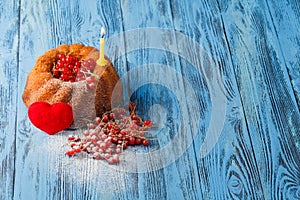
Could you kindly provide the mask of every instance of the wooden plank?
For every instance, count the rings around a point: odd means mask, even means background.
[[[112,187],[110,198],[133,199],[146,197],[151,198],[183,197],[196,199],[200,192],[198,185],[197,171],[193,162],[195,162],[193,149],[189,150],[187,154],[176,163],[165,169],[138,175],[119,172],[114,172],[111,179],[103,175],[104,173],[94,175],[95,171],[106,171],[97,165],[94,161],[88,161],[82,166],[74,160],[72,160],[72,165],[80,168],[79,179],[77,174],[72,174],[72,169],[67,168],[64,163],[67,163],[67,159],[59,153],[63,144],[63,137],[57,137],[51,141],[49,137],[42,135],[33,127],[26,137],[21,137],[18,147],[25,153],[17,156],[18,171],[16,178],[16,187],[15,196],[19,198],[46,198],[50,199],[55,198],[82,198],[87,197],[93,199],[103,195],[108,195],[106,190],[116,183],[116,188]],[[113,31],[122,31],[122,21],[114,21],[123,15],[118,13],[118,4],[109,4],[105,2],[98,7],[94,5],[87,5],[81,2],[80,6],[74,4],[69,7],[50,1],[49,4],[31,3],[25,2],[21,5],[24,10],[21,28],[24,33],[21,40],[24,45],[21,50],[22,58],[21,64],[25,72],[20,77],[24,86],[26,76],[34,62],[35,58],[47,49],[55,46],[62,42],[72,42],[82,34],[86,33],[84,27],[88,24],[99,23],[93,16],[90,22],[85,22],[84,11],[77,11],[78,7],[84,10],[90,8],[88,6],[100,8],[101,13],[105,11],[107,21],[112,20],[108,25],[108,33],[113,33]],[[20,121],[23,122],[27,120],[26,115],[26,109],[20,101]],[[76,19],[74,26],[61,18],[64,12],[66,17],[71,16]],[[83,192],[83,188],[78,185],[77,181],[88,187],[88,192]],[[72,36],[63,37],[71,27],[72,25]],[[172,60],[174,57],[163,55],[164,60]],[[122,8],[123,12],[129,12],[133,10]],[[42,33],[37,41],[35,35]],[[48,29],[55,30],[54,32],[44,32]],[[174,77],[169,81],[176,82],[176,77]],[[110,13],[110,7],[113,7],[114,12]],[[86,39],[85,42],[96,43]],[[118,54],[111,56],[113,60]],[[143,79],[143,76],[139,76],[138,79]],[[24,177],[26,177],[26,185],[24,182]],[[93,30],[96,36],[97,30]],[[38,154],[44,150],[44,154]],[[185,163],[189,163],[187,168]],[[99,183],[99,179],[104,181]],[[103,188],[98,186],[103,184]],[[33,9],[33,15],[30,13]],[[69,194],[68,191],[74,191]],[[124,67],[116,65],[120,68]],[[160,182],[164,182],[162,186]],[[149,182],[147,177],[150,177]],[[170,132],[172,135],[172,128]]]
[[[187,119],[186,125],[191,116],[187,117],[189,107],[186,103],[186,99],[181,99],[176,95],[176,91],[181,91],[186,97],[191,96],[185,93],[184,84],[181,78],[181,65],[178,54],[180,53],[176,47],[176,42],[175,32],[162,31],[166,28],[174,30],[173,22],[172,9],[169,2],[156,1],[146,2],[122,2],[123,22],[124,29],[130,31],[125,34],[127,57],[127,64],[130,81],[128,86],[133,93],[132,100],[136,101],[142,115],[149,116],[151,111],[153,111],[153,119],[159,126],[164,127],[156,136],[159,142],[152,142],[152,145],[157,145],[157,148],[163,148],[167,143],[172,143],[174,139],[174,135],[179,135],[178,124],[182,123],[178,115]],[[194,153],[194,149],[192,146],[182,155],[176,155],[177,150],[168,153],[169,157],[177,157],[176,162],[171,162],[166,166],[162,166],[165,161],[167,164],[169,159],[164,160],[164,155],[168,152],[165,148],[158,158],[151,154],[152,159],[146,160],[146,164],[142,162],[138,162],[138,169],[148,172],[138,175],[139,189],[139,197],[143,199],[197,199],[201,198],[201,194],[198,175]],[[183,130],[187,137],[191,137],[189,130]],[[186,148],[184,143],[179,146],[174,148],[182,149]],[[141,83],[147,83],[147,79],[151,84],[142,85]],[[141,20],[137,20],[141,15],[144,16]],[[154,26],[159,28],[146,29]],[[138,73],[134,74],[135,69]],[[164,88],[171,85],[171,87]]]
[[[254,197],[258,198],[262,196],[262,189],[259,183],[260,179],[255,159],[252,155],[251,141],[247,135],[247,130],[243,120],[243,112],[240,113],[240,102],[237,88],[234,81],[233,73],[230,68],[226,68],[227,64],[230,66],[230,62],[225,63],[222,59],[220,69],[224,68],[223,74],[224,78],[228,78],[226,88],[230,99],[228,111],[235,111],[230,114],[231,120],[225,124],[223,135],[214,151],[207,158],[198,160],[198,166],[201,183],[201,193],[196,198],[201,198],[201,194],[204,199],[212,199],[216,198],[223,199],[238,196],[242,198],[250,197]],[[175,29],[179,30],[191,36],[208,50],[209,54],[212,55],[215,62],[221,61],[220,57],[228,61],[228,49],[220,49],[219,43],[226,43],[221,32],[219,32],[221,38],[215,36],[217,31],[209,29],[221,29],[215,24],[217,19],[214,16],[214,12],[209,9],[216,6],[218,4],[204,5],[194,5],[184,2],[178,3],[172,1],[171,10],[173,17]],[[181,60],[182,69],[180,69],[187,79],[197,87],[202,86],[200,91],[209,92],[203,85],[203,80],[198,76],[190,72],[198,72],[197,67],[200,72],[200,66],[191,66]],[[206,126],[210,121],[205,121],[203,128],[204,130],[202,134],[198,136],[194,145],[196,149],[200,149],[205,133]],[[146,58],[150,60],[152,59],[147,57],[159,58],[159,54],[154,54],[151,51],[151,57],[147,53],[142,55],[136,54],[133,58]],[[201,29],[197,27],[201,20],[208,23],[210,27],[201,27]],[[205,99],[203,109],[209,110],[209,99]],[[130,19],[130,27],[136,28],[139,24]],[[227,147],[231,145],[232,141],[236,142],[231,149]],[[188,12],[189,7],[193,7],[193,12]],[[223,179],[224,173],[224,169],[227,176]],[[197,18],[202,11],[203,13],[200,18]],[[202,60],[197,56],[195,60]],[[200,21],[192,23],[195,19]],[[185,24],[182,21],[190,21]],[[195,116],[191,112],[191,118]],[[228,136],[231,140],[227,142]],[[162,186],[166,186],[163,181]],[[181,19],[184,15],[185,20]],[[223,151],[226,146],[226,152]],[[191,58],[195,53],[193,55],[193,48]],[[132,65],[140,65],[135,63]],[[167,7],[162,5],[162,8]],[[191,32],[188,30],[194,30]],[[208,22],[213,21],[213,23]]]
[[[299,1],[283,1],[279,2],[271,1],[267,1],[266,6],[270,13],[270,19],[272,20],[273,30],[274,34],[278,41],[277,47],[278,51],[278,56],[282,65],[286,65],[288,75],[291,80],[291,82],[298,105],[298,109],[300,106],[300,67],[299,50],[299,46],[300,15],[299,11],[300,5]]]
[[[185,30],[193,29],[194,39],[199,42],[208,53],[215,65],[211,64],[210,68],[215,68],[220,71],[222,83],[226,91],[226,119],[224,124],[221,123],[221,118],[212,118],[207,120],[200,134],[195,139],[194,145],[198,148],[197,155],[202,195],[204,199],[260,199],[264,198],[263,189],[259,168],[258,161],[253,151],[253,139],[248,130],[246,124],[245,115],[241,101],[239,91],[237,85],[233,68],[233,61],[231,57],[230,49],[227,47],[232,45],[226,41],[226,36],[224,32],[219,2],[216,1],[200,2],[198,7],[202,9],[195,9],[196,4],[190,4],[187,8],[193,7],[193,10],[187,9],[180,11],[186,14],[185,18],[195,19],[193,20],[188,20]],[[222,131],[217,143],[215,147],[206,156],[202,157],[200,148],[202,144],[209,124],[216,126],[223,125]],[[178,10],[173,11],[178,24],[182,18]],[[183,1],[173,6],[176,8],[181,8],[185,5]],[[222,94],[219,94],[219,98],[222,99]],[[260,144],[262,141],[254,141]],[[213,85],[212,88],[217,87],[217,85]],[[212,104],[211,106],[217,106]]]
[[[14,129],[16,106],[14,102],[18,103],[17,122],[18,122],[15,182],[14,199],[218,199],[280,199],[297,198],[299,151],[299,107],[297,66],[298,62],[297,54],[299,47],[293,41],[297,40],[297,29],[299,25],[297,3],[293,2],[286,7],[270,2],[250,1],[246,3],[238,0],[198,2],[186,1],[117,2],[105,1],[89,3],[79,1],[68,3],[54,1],[22,2],[21,8],[20,69],[10,68],[14,72],[4,70],[2,75],[13,83],[3,87],[1,81],[1,105],[9,99],[11,115],[3,119],[10,122],[6,131]],[[64,156],[66,131],[51,138],[31,126],[26,115],[27,110],[20,99],[13,93],[22,94],[27,74],[32,67],[36,58],[48,49],[63,43],[81,42],[88,45],[98,46],[99,30],[103,24],[107,29],[107,52],[121,75],[132,74],[124,81],[129,89],[124,91],[125,96],[133,92],[132,100],[137,102],[140,114],[146,117],[152,117],[161,128],[159,133],[152,133],[160,140],[151,142],[150,157],[142,157],[148,149],[139,149],[137,155],[133,154],[130,161],[125,161],[116,169],[92,160],[83,158],[70,159]],[[213,149],[203,156],[201,148],[210,125],[220,126],[223,117],[210,119],[217,97],[222,104],[223,94],[214,94],[216,70],[220,74],[226,93],[226,120],[216,145]],[[1,153],[2,169],[14,168],[13,158],[15,137],[7,134],[1,144]],[[10,170],[8,176],[6,171],[2,173],[7,198],[13,198],[12,184],[14,171]],[[181,133],[185,133],[180,143],[170,151],[169,158],[165,158],[167,145],[173,142]],[[17,65],[16,51],[3,53],[3,58],[16,57],[14,61]],[[280,28],[284,23],[286,27],[294,27],[288,35]],[[16,35],[16,29],[9,28],[2,33]],[[156,149],[164,149],[160,157],[154,157]],[[2,157],[2,144],[5,144],[6,157]],[[152,80],[151,84],[135,87],[148,80]],[[194,142],[186,150],[186,145],[194,138]],[[205,51],[199,57],[200,45]],[[290,45],[293,54],[286,53]],[[17,88],[17,75],[19,82],[18,92],[12,88]],[[155,29],[142,30],[148,27],[159,27]],[[188,93],[190,86],[195,96]],[[4,42],[16,48],[15,43]],[[276,13],[283,13],[283,17],[278,17]],[[135,28],[134,32],[123,33]],[[176,96],[178,90],[182,97]],[[192,40],[186,40],[183,35]]]
[[[17,147],[18,151],[16,159],[16,184],[14,194],[17,199],[100,199],[98,198],[113,199],[121,198],[128,199],[137,199],[138,193],[136,189],[136,175],[114,170],[100,162],[85,158],[79,159],[70,159],[63,155],[67,147],[65,145],[67,132],[50,137],[33,127],[28,120],[27,115],[27,109],[24,105],[21,99],[18,99],[19,110],[18,115],[18,138]],[[20,81],[19,94],[22,94],[27,75],[33,66],[36,58],[44,53],[47,49],[56,47],[60,44],[65,43],[69,44],[74,43],[81,42],[87,45],[98,45],[99,31],[103,21],[99,20],[103,14],[104,6],[103,2],[94,2],[88,5],[85,1],[76,2],[69,4],[56,1],[45,1],[28,2],[22,1],[20,51],[20,65],[21,65],[19,77]],[[114,8],[116,14],[118,8]],[[79,134],[76,130],[73,134]],[[116,21],[111,23],[120,23]]]
[[[0,38],[0,112],[0,183],[1,187],[0,192],[0,199],[13,199],[14,180],[15,168],[15,155],[16,151],[15,147],[16,137],[16,119],[17,107],[16,103],[18,96],[17,87],[18,89],[18,63],[19,57],[18,53],[19,43],[19,1],[1,1],[0,6],[0,25],[1,27]]]
[[[299,132],[299,109],[295,100],[294,93],[286,67],[286,63],[289,63],[289,58],[285,57],[286,61],[283,61],[282,52],[279,39],[286,36],[280,34],[279,38],[273,26],[279,22],[271,17],[266,2],[253,1],[245,3],[241,1],[221,2],[220,4],[223,21],[226,34],[232,56],[234,70],[242,100],[243,108],[245,112],[246,121],[253,147],[253,153],[257,159],[257,163],[263,189],[263,194],[266,199],[280,199],[299,198],[297,191],[297,180],[299,180]],[[289,7],[278,6],[274,4],[271,10],[276,10],[276,13],[283,9],[288,9],[284,12],[290,12]],[[296,21],[289,21],[289,23],[299,23]]]

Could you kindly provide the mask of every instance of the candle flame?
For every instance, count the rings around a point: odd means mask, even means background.
[[[100,33],[102,38],[103,38],[105,34],[105,30],[104,27],[101,27],[101,32]]]

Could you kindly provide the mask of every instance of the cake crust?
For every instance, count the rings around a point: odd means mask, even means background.
[[[72,106],[74,115],[74,122],[73,127],[82,127],[90,120],[97,116],[101,116],[105,112],[111,109],[112,103],[115,105],[121,102],[122,87],[114,88],[120,79],[115,69],[107,56],[105,58],[107,64],[104,66],[96,66],[93,72],[95,74],[99,77],[96,83],[96,88],[93,90],[87,88],[85,81],[73,82],[65,82],[52,76],[52,69],[54,64],[58,59],[58,54],[70,55],[76,57],[80,60],[85,60],[91,58],[96,61],[99,57],[99,52],[96,48],[89,46],[85,46],[81,44],[75,44],[69,45],[63,44],[54,49],[47,50],[44,55],[43,55],[38,58],[34,66],[28,76],[22,98],[26,106],[28,107],[35,102],[46,102],[51,104],[59,102],[69,103]],[[112,96],[113,90],[116,95],[112,101]]]

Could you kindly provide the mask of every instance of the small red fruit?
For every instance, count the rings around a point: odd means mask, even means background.
[[[108,122],[108,116],[106,114],[102,119],[103,122]]]
[[[133,137],[130,137],[129,140],[129,144],[131,145],[135,145],[135,140],[137,140]]]
[[[143,141],[139,138],[137,138],[136,137],[135,142],[136,145],[140,145],[142,142]]]
[[[72,149],[67,151],[66,150],[66,155],[71,156],[73,156],[75,153],[74,149]]]
[[[115,118],[114,113],[110,113],[109,116],[110,119],[114,119]]]
[[[148,146],[149,144],[148,140],[144,139],[142,143],[143,143],[144,146]]]
[[[93,90],[93,88],[94,90],[96,86],[95,83],[89,83],[88,85],[89,89]]]
[[[144,126],[151,126],[152,125],[152,121],[150,120],[145,120],[144,122]]]
[[[68,138],[69,141],[73,141],[75,138],[75,136],[71,135],[69,135]]]

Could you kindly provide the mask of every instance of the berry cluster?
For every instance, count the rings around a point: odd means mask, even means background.
[[[57,62],[55,63],[54,64],[52,71],[54,77],[59,79],[63,81],[67,81],[72,82],[85,80],[87,84],[87,85],[90,89],[94,89],[96,85],[95,84],[97,77],[94,73],[93,75],[93,70],[95,69],[96,63],[92,58],[90,58],[86,60],[77,60],[79,59],[70,55],[60,54],[59,53]]]
[[[73,156],[78,154],[84,152],[88,153],[92,158],[97,159],[105,159],[110,164],[119,163],[119,155],[125,149],[129,146],[139,145],[148,146],[149,144],[148,140],[145,136],[145,132],[152,126],[152,122],[149,120],[144,121],[139,117],[135,114],[135,106],[132,102],[129,107],[129,113],[124,109],[119,108],[112,111],[104,114],[102,118],[98,117],[96,118],[94,123],[88,124],[88,130],[84,130],[84,136],[81,138],[77,136],[70,135],[68,139],[70,141],[70,145],[71,149],[70,149],[65,153],[69,156]]]

